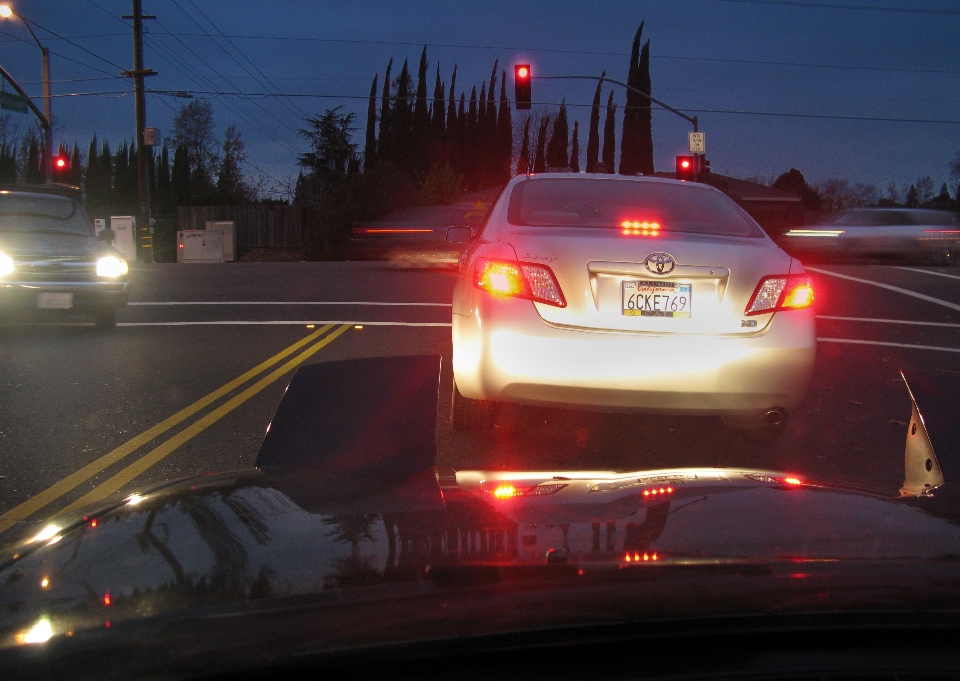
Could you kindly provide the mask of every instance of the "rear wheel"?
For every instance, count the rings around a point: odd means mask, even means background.
[[[106,329],[113,329],[116,325],[116,311],[114,307],[97,309],[94,313],[94,320],[97,328]]]
[[[462,432],[467,431],[478,432],[492,429],[497,414],[497,403],[489,401],[466,398],[459,391],[454,380],[452,392],[451,422],[453,430]]]

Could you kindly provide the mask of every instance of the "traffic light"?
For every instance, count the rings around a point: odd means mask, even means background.
[[[676,176],[678,180],[695,181],[697,173],[696,160],[696,156],[676,156]]]
[[[517,110],[527,110],[531,109],[531,78],[532,80],[531,68],[529,64],[515,64],[515,101]]]
[[[70,160],[68,156],[62,154],[55,156],[51,159],[53,171],[56,173],[67,173],[70,169]]]

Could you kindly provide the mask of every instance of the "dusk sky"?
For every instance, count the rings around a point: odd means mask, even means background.
[[[607,75],[626,81],[629,47],[638,24],[645,19],[644,39],[651,39],[652,95],[699,117],[713,171],[740,177],[776,175],[795,166],[813,183],[835,176],[875,184],[883,191],[895,179],[902,192],[921,175],[952,184],[948,168],[960,147],[960,51],[957,40],[960,12],[956,2],[889,0],[798,1],[736,0],[481,2],[406,0],[399,2],[144,0],[144,11],[155,15],[146,44],[145,64],[161,74],[146,81],[151,90],[188,92],[212,101],[219,135],[227,125],[235,124],[247,143],[251,171],[259,167],[276,186],[296,173],[295,156],[306,147],[296,132],[304,117],[338,105],[357,113],[357,142],[362,144],[370,79],[393,57],[395,76],[406,57],[415,71],[423,44],[427,44],[431,81],[438,61],[445,82],[458,64],[457,93],[488,78],[495,58],[511,77],[513,62],[532,62],[534,75]],[[52,52],[53,94],[89,93],[54,98],[57,139],[86,148],[93,133],[115,145],[134,136],[134,104],[130,82],[117,76],[120,68],[132,68],[132,29],[120,16],[131,12],[130,0],[16,0],[12,7],[33,23],[38,37]],[[21,23],[10,19],[0,22],[0,62],[40,102],[40,53]],[[580,120],[583,150],[594,84],[586,81],[534,81],[533,101],[553,106],[565,98],[572,119]],[[675,154],[685,152],[688,123],[664,110],[652,114],[656,169],[673,170]],[[147,97],[148,123],[169,136],[175,110],[189,100],[152,93]],[[13,113],[10,121],[21,129],[33,123],[31,116]],[[813,117],[759,115],[755,113],[802,114]],[[616,88],[616,100],[623,106],[624,92]],[[265,92],[292,95],[283,100]]]

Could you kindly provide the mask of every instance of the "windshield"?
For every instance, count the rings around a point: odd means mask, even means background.
[[[602,638],[626,621],[630,632],[687,634],[692,621],[810,621],[808,615],[916,613],[918,622],[960,619],[960,477],[954,477],[960,418],[960,3],[943,0],[406,1],[294,2],[289,0],[0,2],[0,475],[0,677],[81,676],[71,665],[42,667],[65,650],[79,663],[110,663],[89,677],[207,677],[349,649],[377,657],[390,644],[431,641],[438,655],[493,633],[508,643],[533,631],[549,646],[566,630]],[[796,677],[838,679],[838,674],[796,672]],[[640,660],[633,675],[654,675]]]
[[[0,232],[21,232],[56,233],[85,236],[93,236],[93,228],[83,211],[73,200],[63,197],[46,195],[2,193],[0,197]]]
[[[535,179],[515,186],[510,201],[510,223],[523,226],[536,226],[622,228],[624,223],[656,223],[663,232],[680,232],[762,238],[762,232],[753,220],[728,197],[705,188],[674,185],[665,183],[604,180]]]

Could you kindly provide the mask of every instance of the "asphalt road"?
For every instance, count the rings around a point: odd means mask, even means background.
[[[596,414],[509,406],[502,410],[492,434],[464,435],[449,430],[450,351],[449,304],[454,278],[450,272],[401,269],[378,263],[231,263],[220,265],[139,265],[133,270],[131,302],[114,331],[100,331],[85,322],[0,324],[0,539],[11,539],[30,525],[78,502],[117,492],[128,493],[171,478],[252,466],[266,427],[297,364],[382,355],[436,353],[443,355],[437,463],[456,467],[634,469],[684,465],[757,466],[895,491],[900,486],[909,401],[897,371],[916,369],[960,375],[960,269],[823,265],[812,271],[817,292],[819,352],[815,374],[804,404],[791,416],[787,434],[773,446],[748,443],[713,419]]]

